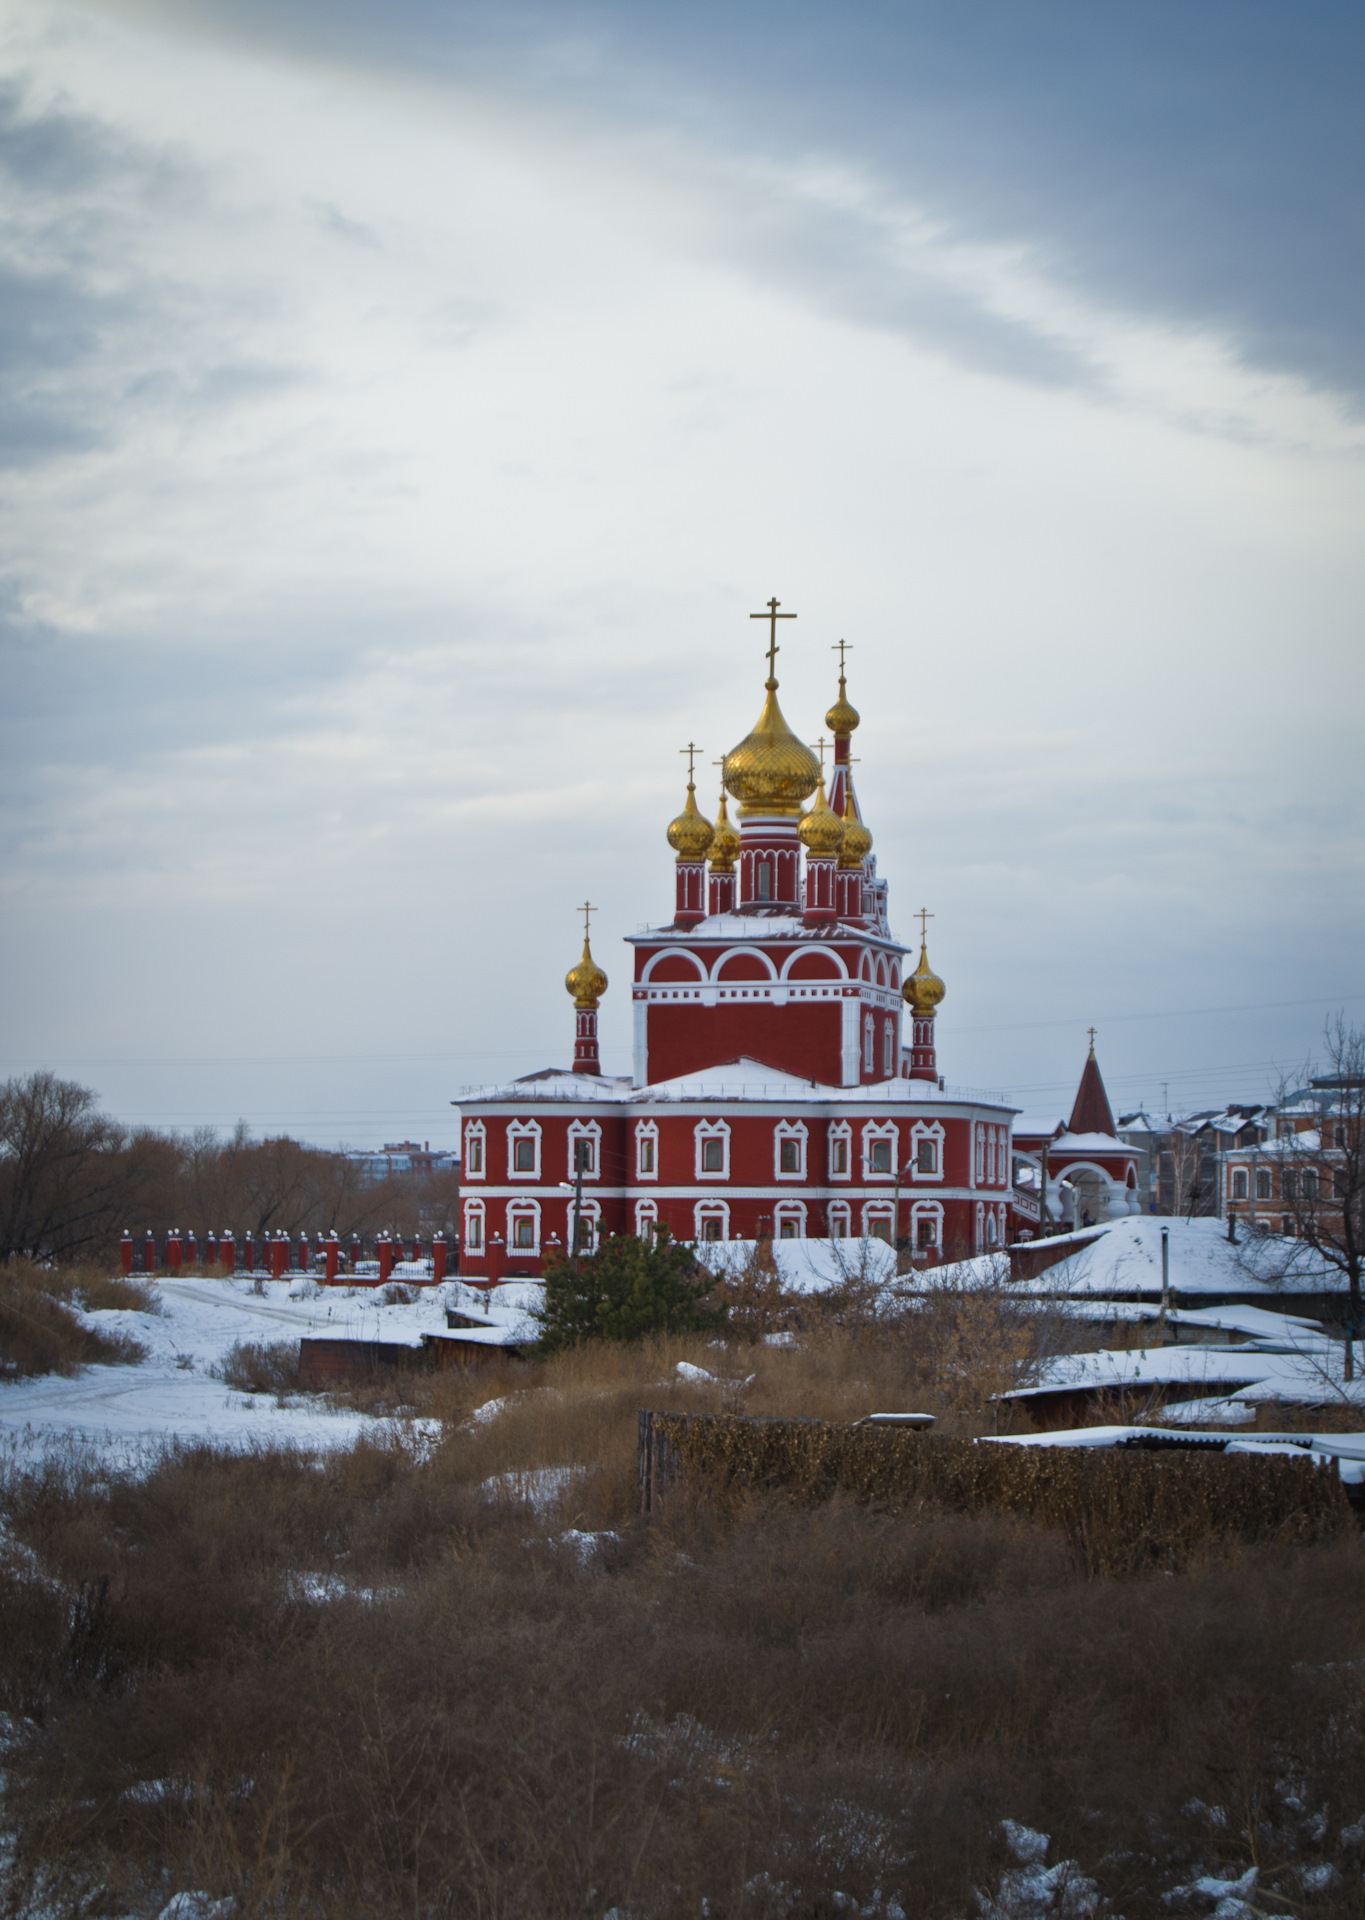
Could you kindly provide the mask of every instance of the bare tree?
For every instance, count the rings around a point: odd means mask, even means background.
[[[1363,1331],[1362,1270],[1365,1266],[1365,1030],[1349,1025],[1340,1012],[1324,1028],[1325,1071],[1304,1070],[1307,1090],[1299,1112],[1281,1111],[1276,1121],[1280,1136],[1260,1151],[1278,1187],[1267,1210],[1282,1223],[1295,1246],[1285,1256],[1293,1264],[1304,1250],[1344,1277],[1347,1293],[1345,1378],[1354,1378],[1354,1344]],[[1282,1110],[1291,1108],[1290,1089],[1284,1084],[1277,1104]]]
[[[39,1070],[22,1079],[9,1079],[0,1086],[0,1260],[23,1255],[39,1258],[76,1256],[106,1238],[124,1205],[130,1175],[123,1131],[99,1111],[92,1090]]]

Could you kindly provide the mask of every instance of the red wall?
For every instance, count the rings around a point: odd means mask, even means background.
[[[699,1074],[745,1054],[771,1068],[828,1085],[839,1085],[842,1077],[840,1003],[814,1003],[801,1006],[799,1020],[792,1018],[793,1009],[758,1003],[730,1002],[711,1009],[685,1002],[674,1005],[665,1003],[649,1006],[647,1020],[647,1075],[651,1084],[681,1076]]]

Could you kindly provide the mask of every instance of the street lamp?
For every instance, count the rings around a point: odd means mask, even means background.
[[[576,1261],[579,1256],[581,1244],[582,1189],[583,1176],[587,1167],[590,1149],[587,1141],[579,1140],[575,1142],[575,1177],[573,1181],[562,1181],[558,1183],[563,1190],[573,1191],[575,1196],[573,1214],[572,1245],[572,1256]]]

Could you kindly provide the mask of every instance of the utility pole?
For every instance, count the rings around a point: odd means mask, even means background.
[[[1161,1305],[1159,1317],[1160,1343],[1164,1345],[1167,1326],[1167,1316],[1170,1303],[1169,1292],[1169,1227],[1163,1226],[1161,1230],[1161,1248],[1162,1282]]]

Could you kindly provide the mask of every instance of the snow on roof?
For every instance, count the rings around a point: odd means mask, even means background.
[[[1343,1376],[1343,1347],[1337,1342],[1316,1341],[1309,1345],[1301,1353],[1265,1352],[1255,1346],[1175,1346],[1129,1351],[1106,1350],[1060,1356],[1044,1365],[1035,1384],[1011,1390],[1000,1396],[1003,1400],[1027,1400],[1042,1394],[1081,1390],[1099,1391],[1171,1386],[1208,1388],[1210,1398],[1219,1395],[1244,1400],[1279,1400],[1315,1404],[1365,1398],[1365,1381],[1346,1383]]]
[[[910,951],[887,933],[878,931],[859,921],[808,928],[801,916],[780,913],[747,915],[734,912],[708,916],[696,924],[683,929],[670,922],[655,926],[641,926],[634,935],[626,935],[627,942],[676,941],[691,945],[696,942],[750,940],[756,941],[793,940],[821,943],[854,939],[892,948],[901,953]]]
[[[1305,1434],[1271,1433],[1231,1437],[1221,1432],[1202,1432],[1183,1430],[1176,1444],[1207,1439],[1211,1448],[1241,1454],[1268,1453],[1274,1455],[1296,1454],[1318,1465],[1335,1460],[1342,1481],[1359,1484],[1365,1477],[1365,1434]],[[1103,1448],[1137,1444],[1151,1445],[1161,1432],[1159,1428],[1122,1425],[1107,1425],[1029,1435],[984,1437],[979,1443],[1034,1447]],[[1175,1412],[1188,1413],[1192,1408],[1233,1407],[1240,1419],[1254,1418],[1253,1408],[1228,1401],[1183,1403],[1179,1409],[1164,1408],[1161,1418],[1167,1422]]]
[[[453,1106],[474,1105],[492,1101],[512,1101],[527,1104],[550,1100],[583,1103],[621,1101],[629,1095],[633,1082],[629,1076],[586,1075],[548,1067],[510,1082],[466,1088],[459,1099],[451,1102]]]
[[[887,1243],[877,1239],[778,1239],[766,1245],[783,1285],[794,1292],[815,1293],[858,1277],[882,1286],[896,1277],[896,1251]],[[732,1240],[724,1242],[697,1242],[695,1257],[716,1276],[744,1272],[760,1243],[750,1240]]]
[[[1001,1104],[1000,1097],[981,1090],[939,1088],[935,1082],[897,1078],[848,1087],[810,1081],[745,1056],[697,1072],[639,1087],[629,1097],[635,1102],[663,1101],[766,1100],[788,1103],[795,1101],[903,1103],[959,1101],[990,1105]]]
[[[1283,1341],[1301,1347],[1305,1335],[1323,1335],[1321,1321],[1301,1316],[1284,1314],[1248,1304],[1195,1309],[1169,1309],[1167,1315],[1168,1321],[1177,1325],[1211,1330],[1243,1333],[1257,1341]]]
[[[1065,1131],[1052,1140],[1050,1151],[1059,1152],[1103,1154],[1132,1158],[1135,1152],[1134,1148],[1114,1135],[1096,1132],[1078,1133]]]
[[[1023,1243],[1027,1249],[1073,1245],[1078,1250],[1032,1280],[1015,1283],[1044,1292],[1077,1293],[1159,1294],[1161,1290],[1161,1235],[1169,1233],[1170,1289],[1182,1293],[1294,1295],[1303,1291],[1336,1291],[1345,1285],[1343,1276],[1320,1260],[1304,1243],[1274,1235],[1258,1235],[1229,1244],[1225,1222],[1211,1218],[1187,1220],[1170,1217],[1134,1215],[1045,1241]]]

